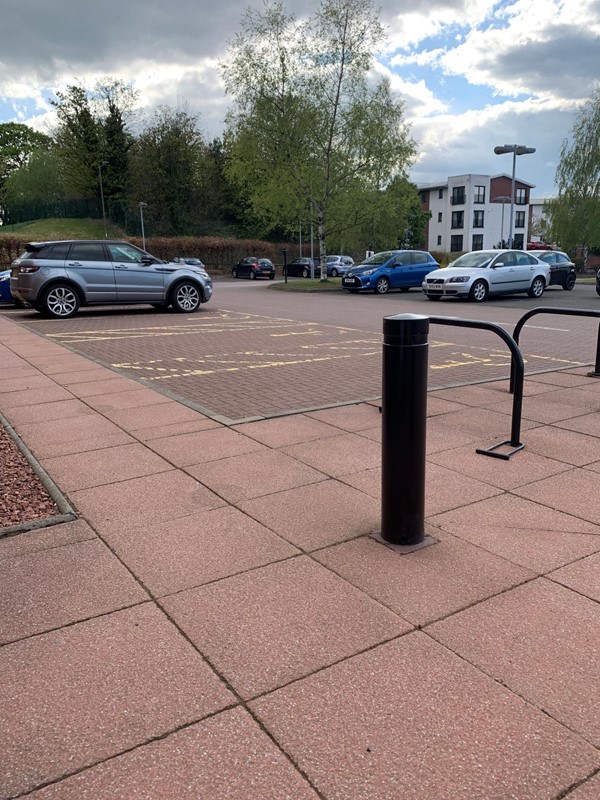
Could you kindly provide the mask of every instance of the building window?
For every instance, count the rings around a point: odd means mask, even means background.
[[[464,211],[453,211],[452,214],[451,226],[453,229],[458,228],[464,228]]]
[[[522,234],[515,234],[513,238],[512,248],[516,249],[524,249],[524,235]]]
[[[438,223],[441,223],[442,221],[442,212],[438,212]]]
[[[427,202],[427,193],[425,192],[420,192],[419,194],[419,198],[422,205],[425,205]]]
[[[485,203],[485,186],[480,185],[475,185],[474,203]]]
[[[515,214],[515,228],[525,228],[525,211],[517,211]]]
[[[439,235],[437,237],[437,244],[438,246],[442,244],[442,237],[443,236]]]
[[[516,188],[516,199],[515,201],[517,205],[525,205],[528,203],[527,190],[522,188]]]
[[[472,250],[474,251],[483,249],[483,234],[475,234],[472,238]]]
[[[453,187],[452,191],[451,202],[452,205],[465,205],[465,189],[464,185],[459,187]]]
[[[476,228],[484,228],[484,210],[474,210],[473,227]]]
[[[451,252],[461,252],[463,248],[463,235],[452,235],[451,238],[451,246],[450,248]]]
[[[443,190],[441,187],[438,191],[438,199],[443,199]]]

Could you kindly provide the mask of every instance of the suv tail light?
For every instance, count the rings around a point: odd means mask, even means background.
[[[19,273],[31,273],[35,272],[39,270],[39,266],[32,261],[22,261],[19,265]]]

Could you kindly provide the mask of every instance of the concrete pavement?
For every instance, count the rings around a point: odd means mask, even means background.
[[[509,437],[511,400],[504,382],[431,392],[428,402],[426,528],[437,544],[400,556],[369,536],[379,527],[380,417],[376,405],[365,403],[227,426],[0,317],[0,410],[78,513],[78,520],[0,539],[0,754],[0,799],[28,796],[38,800],[172,798],[379,800],[490,798],[595,800],[600,794],[600,382],[582,368],[527,377],[523,410],[523,450],[507,462],[476,455],[475,449]]]

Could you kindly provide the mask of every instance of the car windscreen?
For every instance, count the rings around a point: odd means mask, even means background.
[[[395,253],[395,251],[385,251],[383,252],[377,253],[364,260],[362,263],[364,265],[380,265],[386,263]]]
[[[495,254],[493,254],[478,252],[465,253],[448,266],[464,269],[465,268],[484,268],[488,266]]]

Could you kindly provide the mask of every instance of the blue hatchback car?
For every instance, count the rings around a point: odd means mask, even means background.
[[[377,253],[364,260],[361,264],[352,266],[342,278],[342,287],[353,293],[363,290],[369,290],[379,294],[384,294],[393,289],[398,289],[404,292],[408,291],[410,287],[420,287],[425,275],[435,270],[439,269],[439,265],[429,252],[413,250],[391,250]]]

